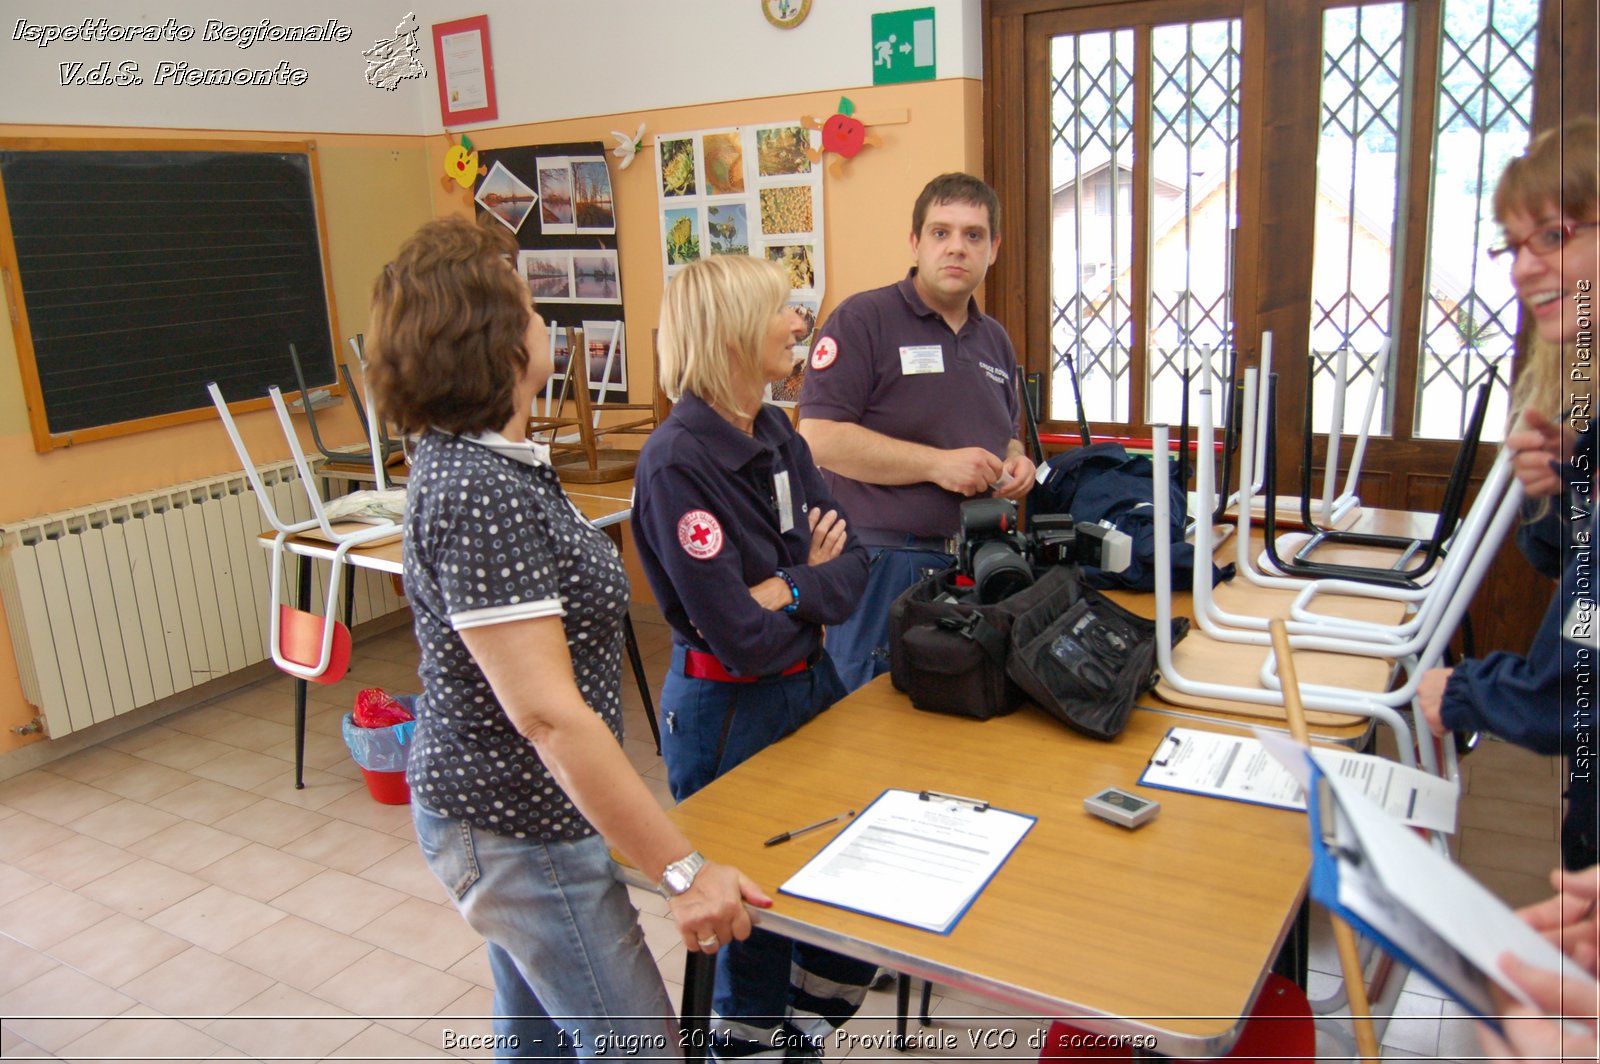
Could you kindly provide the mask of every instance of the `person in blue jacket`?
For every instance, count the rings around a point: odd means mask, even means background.
[[[1595,463],[1593,414],[1593,303],[1600,272],[1600,181],[1595,119],[1575,119],[1534,139],[1526,153],[1508,164],[1495,193],[1495,213],[1506,234],[1504,244],[1490,253],[1512,255],[1512,278],[1525,314],[1533,320],[1535,332],[1526,365],[1519,367],[1514,405],[1520,412],[1505,444],[1515,452],[1514,469],[1533,507],[1517,538],[1526,556],[1542,574],[1559,584],[1526,656],[1498,652],[1423,675],[1417,701],[1433,733],[1482,730],[1541,753],[1567,755],[1567,809],[1561,832],[1565,867],[1580,870],[1596,862],[1597,795],[1593,768],[1595,667],[1594,517]]]
[[[850,616],[866,587],[869,560],[812,460],[808,446],[781,409],[762,404],[765,386],[790,374],[799,322],[788,307],[788,280],[777,264],[745,256],[715,256],[690,264],[671,280],[664,295],[658,335],[662,389],[676,402],[673,412],[647,439],[637,464],[632,525],[642,567],[672,632],[672,662],[661,693],[662,750],[673,795],[680,801],[813,718],[847,693],[823,644],[823,629]],[[712,1016],[713,1048],[721,1058],[784,1051],[819,1052],[828,1035],[858,1009],[876,967],[758,930],[748,940],[729,942],[718,952]]]

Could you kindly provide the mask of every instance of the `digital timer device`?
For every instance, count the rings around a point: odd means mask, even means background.
[[[1160,807],[1158,802],[1115,788],[1107,788],[1083,799],[1085,808],[1092,815],[1129,829],[1136,828],[1156,817]]]

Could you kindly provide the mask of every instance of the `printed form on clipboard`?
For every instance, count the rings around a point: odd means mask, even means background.
[[[1139,781],[1140,785],[1292,810],[1306,810],[1306,794],[1300,781],[1283,766],[1277,744],[1293,742],[1265,729],[1254,729],[1253,737],[1173,726],[1159,744]],[[1318,747],[1318,754],[1329,771],[1349,781],[1388,814],[1412,826],[1449,833],[1455,832],[1459,784],[1378,756]]]
[[[1034,817],[995,808],[984,801],[929,791],[888,790],[780,888],[781,892],[943,934],[949,933],[1036,821]]]
[[[1374,803],[1353,780],[1340,774],[1324,749],[1311,749],[1275,736],[1271,749],[1310,792],[1309,821],[1312,859],[1311,898],[1437,985],[1464,1007],[1498,1029],[1497,1005],[1489,991],[1492,984],[1523,1004],[1535,1003],[1500,970],[1499,957],[1508,951],[1526,963],[1561,975],[1567,1001],[1591,1003],[1595,1000],[1595,981],[1451,860]]]

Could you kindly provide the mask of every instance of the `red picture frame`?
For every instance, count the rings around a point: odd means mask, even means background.
[[[446,127],[496,120],[498,116],[493,62],[487,14],[434,25],[432,29],[442,123]],[[475,43],[470,36],[475,30],[478,35]],[[447,39],[451,53],[447,64]]]

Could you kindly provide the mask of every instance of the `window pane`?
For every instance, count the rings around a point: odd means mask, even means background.
[[[1324,13],[1321,124],[1318,152],[1310,341],[1316,390],[1312,424],[1317,432],[1327,432],[1332,422],[1340,366],[1344,369],[1342,433],[1359,433],[1370,396],[1378,404],[1372,418],[1373,433],[1391,432],[1386,389],[1373,398],[1373,385],[1387,381],[1394,354],[1385,350],[1391,327],[1395,227],[1399,197],[1399,145],[1403,51],[1403,8],[1399,2],[1328,10]]]
[[[1081,385],[1085,412],[1091,420],[1125,421],[1129,420],[1132,288],[1129,271],[1132,255],[1131,179],[1134,165],[1132,131],[1134,35],[1131,29],[1054,37],[1051,50],[1052,360],[1049,407],[1052,417],[1069,421],[1079,416],[1068,368],[1075,368]]]
[[[1213,369],[1224,373],[1232,323],[1231,284],[1234,220],[1236,216],[1241,26],[1238,19],[1155,27],[1152,34],[1153,81],[1150,284],[1146,417],[1152,422],[1178,422],[1181,413],[1182,375],[1185,367],[1194,371],[1192,391],[1199,392],[1201,354],[1213,351]]]
[[[1493,189],[1506,162],[1526,146],[1530,122],[1538,5],[1534,0],[1446,0],[1444,6],[1431,225],[1418,386],[1417,437],[1459,439],[1469,415],[1475,390],[1493,368],[1498,377],[1484,430],[1484,439],[1500,439],[1503,435],[1518,310],[1507,267],[1490,261],[1485,252],[1500,236],[1492,215]]]

